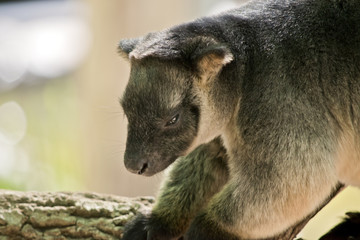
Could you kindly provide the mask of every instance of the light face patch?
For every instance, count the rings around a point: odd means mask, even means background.
[[[180,106],[185,99],[190,94],[191,80],[189,75],[186,75],[186,72],[178,68],[154,59],[150,59],[133,63],[129,82],[121,102],[126,114],[130,117],[134,114],[138,117],[143,116],[147,116],[148,119],[159,120],[167,117],[172,114],[174,110]]]

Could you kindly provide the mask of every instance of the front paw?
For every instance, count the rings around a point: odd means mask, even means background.
[[[134,219],[126,224],[123,235],[122,240],[147,240],[147,232],[146,228],[148,221],[148,217],[142,214],[138,214]]]
[[[208,218],[207,218],[206,214],[201,214],[196,217],[184,237],[185,240],[240,240],[237,237],[225,231],[216,223]]]
[[[148,231],[147,240],[183,240],[183,237],[175,237],[168,233],[169,232],[163,231],[156,231],[150,230]]]
[[[169,229],[167,226],[167,224],[163,223],[159,220],[153,217],[146,215],[142,214],[138,214],[135,219],[128,223],[125,227],[124,233],[122,239],[123,240],[182,240],[183,238]]]
[[[176,224],[176,223],[172,225],[161,220],[163,219],[156,217],[153,213],[149,219],[148,218],[148,223],[146,227],[147,231],[147,240],[183,240],[182,235],[180,232],[173,229]]]

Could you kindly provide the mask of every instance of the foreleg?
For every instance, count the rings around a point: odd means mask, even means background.
[[[151,213],[147,216],[143,215],[136,218],[133,222],[128,225],[124,235],[123,240],[145,240],[143,239],[152,240],[159,239],[163,240],[178,239],[184,234],[193,218],[197,215],[200,210],[205,207],[212,196],[221,190],[228,180],[228,170],[226,158],[226,153],[223,147],[220,139],[216,139],[211,142],[200,146],[188,155],[177,160],[165,181],[156,203]]]

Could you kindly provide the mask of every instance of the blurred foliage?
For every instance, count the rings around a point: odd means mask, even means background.
[[[18,165],[11,171],[11,178],[0,180],[0,188],[7,188],[20,190],[37,189],[37,190],[46,189],[60,190],[62,189],[73,190],[81,188],[82,184],[81,158],[80,155],[81,148],[79,139],[80,135],[81,127],[79,123],[79,112],[77,102],[76,83],[72,76],[66,78],[53,80],[32,86],[22,86],[11,92],[1,93],[0,98],[0,104],[10,100],[18,103],[23,109],[27,118],[27,132],[25,138],[16,146],[16,150],[24,152],[26,160],[22,160],[24,165],[28,165],[25,169]],[[11,159],[17,164],[21,164],[20,159]]]
[[[0,189],[17,190],[24,190],[25,188],[26,187],[20,184],[16,184],[14,183],[10,180],[0,178]]]

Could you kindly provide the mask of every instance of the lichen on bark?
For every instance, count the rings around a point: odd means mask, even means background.
[[[148,211],[155,200],[151,197],[128,198],[109,195],[90,193],[81,193],[59,192],[54,193],[46,192],[30,192],[0,191],[0,240],[35,239],[106,239],[120,239],[122,235],[125,224],[139,211]]]

